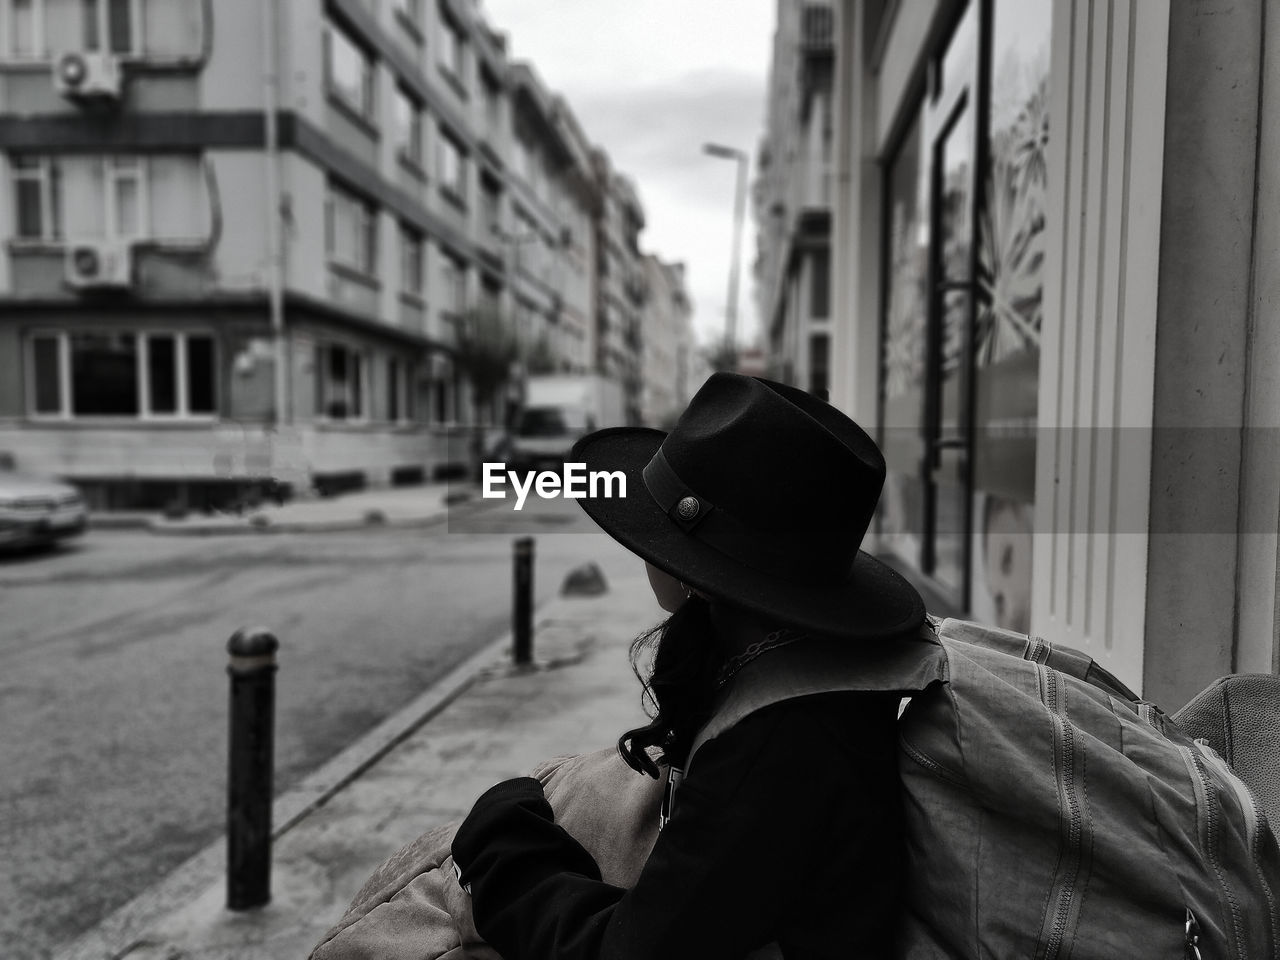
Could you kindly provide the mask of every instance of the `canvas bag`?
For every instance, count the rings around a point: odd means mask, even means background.
[[[941,643],[942,673],[907,709],[900,722],[900,767],[904,789],[907,871],[897,953],[903,958],[1015,958],[1100,960],[1119,957],[1275,959],[1280,938],[1276,896],[1280,888],[1280,847],[1254,795],[1215,751],[1188,738],[1154,706],[1141,701],[1088,657],[1040,640],[962,621],[930,619],[926,629]],[[749,713],[771,702],[825,690],[855,689],[860,678],[836,669],[799,678],[776,663],[739,674],[731,697],[699,736],[692,751]]]

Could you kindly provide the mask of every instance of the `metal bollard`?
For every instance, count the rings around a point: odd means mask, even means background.
[[[273,787],[274,713],[277,638],[264,628],[239,629],[228,641],[230,688],[230,720],[227,825],[227,909],[246,910],[265,905],[270,901],[271,839],[271,814]]]
[[[518,537],[513,544],[514,567],[513,572],[514,593],[513,602],[513,643],[514,663],[519,666],[531,664],[532,658],[532,632],[534,537]]]

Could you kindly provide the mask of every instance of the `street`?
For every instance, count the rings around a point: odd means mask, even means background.
[[[418,529],[216,537],[157,536],[144,531],[91,530],[81,541],[51,552],[0,558],[0,762],[5,772],[0,790],[0,939],[9,960],[38,958],[93,925],[224,831],[227,706],[226,640],[239,626],[264,625],[281,639],[277,683],[276,792],[283,792],[510,626],[511,538],[518,531],[537,535],[536,602],[554,596],[567,570],[590,559],[610,570],[631,561],[569,502],[538,502],[519,514],[487,505],[465,521]]]

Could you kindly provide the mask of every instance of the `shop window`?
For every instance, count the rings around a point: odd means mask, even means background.
[[[375,63],[373,55],[346,29],[334,21],[325,23],[324,41],[325,75],[329,91],[345,105],[366,121],[373,122],[375,115]]]
[[[333,420],[359,421],[366,419],[365,398],[365,384],[367,380],[367,358],[361,353],[343,345],[335,344],[323,344],[318,347],[317,378],[318,408],[323,416]]]
[[[33,415],[66,418],[121,417],[166,418],[204,418],[217,414],[216,353],[212,335],[190,332],[140,333],[132,331],[36,334],[31,340],[29,355],[31,390],[30,409]]]
[[[326,252],[331,263],[346,267],[367,275],[376,273],[376,250],[377,208],[371,203],[335,183],[330,183],[326,204]]]
[[[399,85],[396,89],[393,108],[395,141],[397,156],[417,167],[422,166],[423,154],[423,106],[419,100]]]
[[[877,519],[886,547],[912,563],[918,563],[923,518],[923,493],[920,481],[922,432],[924,428],[926,341],[929,255],[927,181],[922,175],[921,124],[917,116],[888,164],[885,229],[886,291],[881,346],[881,446],[888,470]]]

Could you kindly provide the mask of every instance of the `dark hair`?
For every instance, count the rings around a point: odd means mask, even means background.
[[[649,724],[624,732],[617,744],[620,756],[635,770],[658,779],[660,771],[647,752],[648,747],[660,748],[659,762],[679,766],[684,762],[696,733],[710,717],[717,675],[725,659],[725,650],[713,621],[711,606],[706,599],[693,594],[667,620],[636,638],[632,643],[630,653],[633,670],[643,686],[642,699],[651,718]],[[652,663],[647,679],[642,673],[640,661],[652,649]]]

